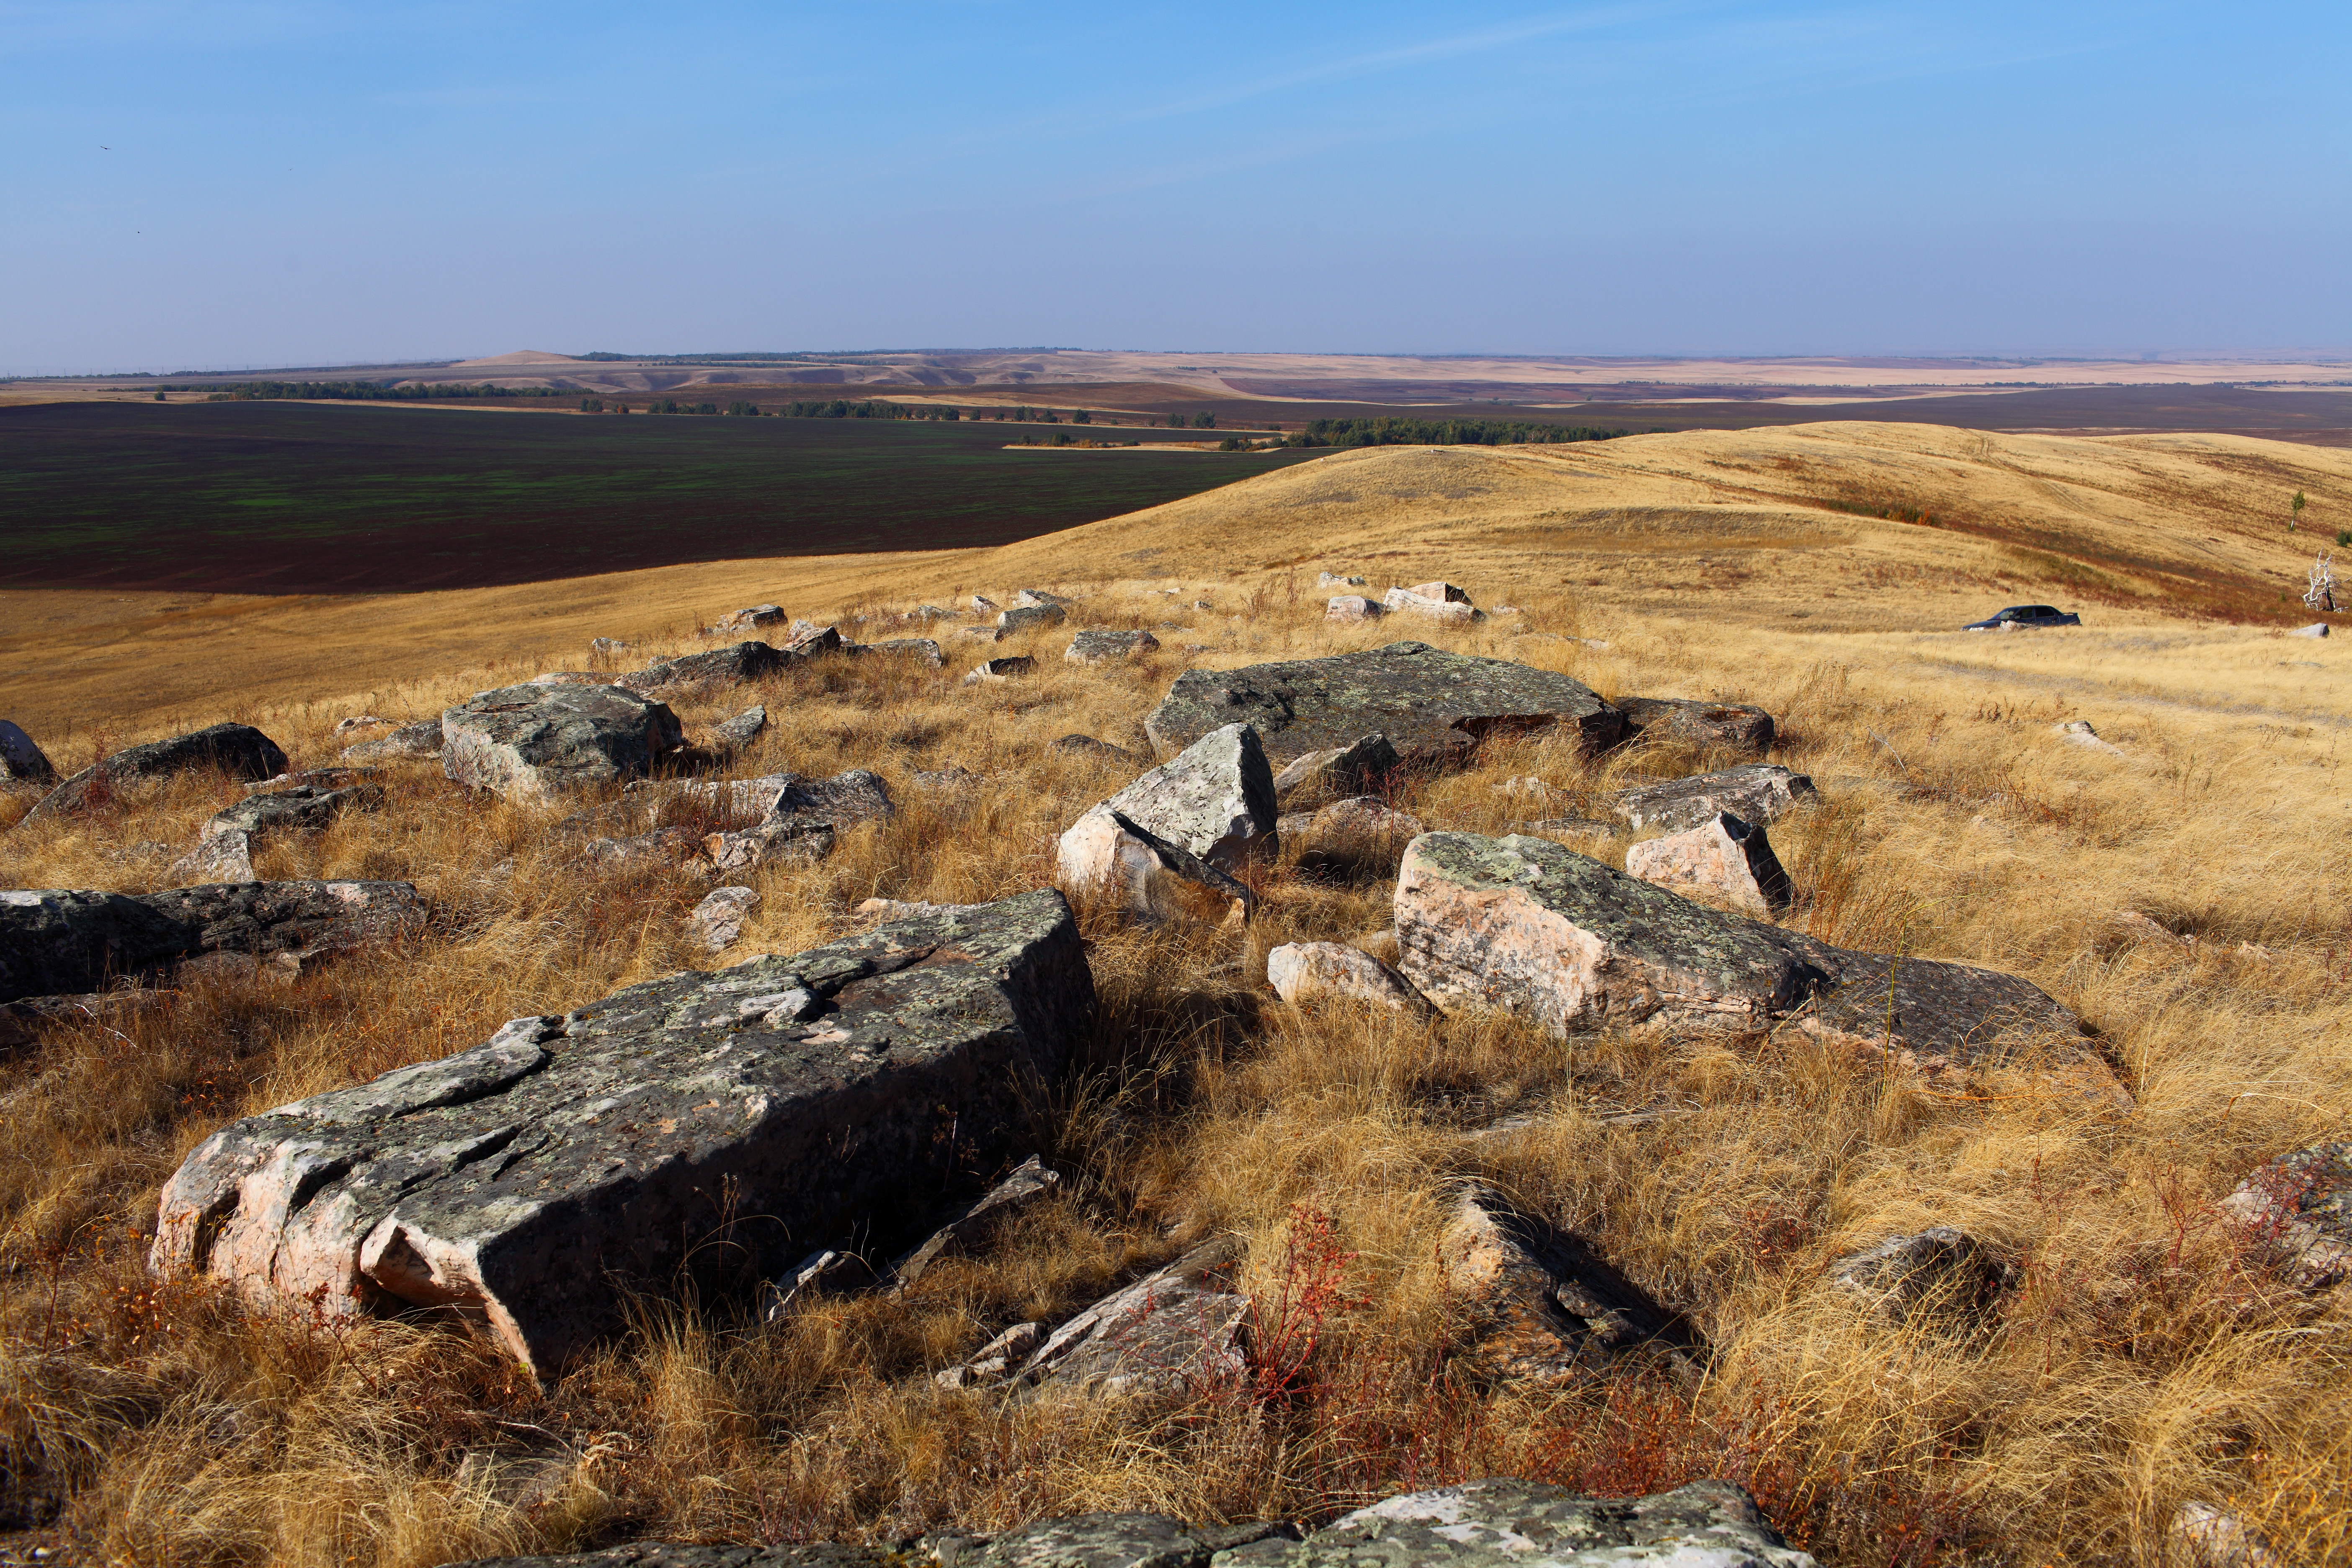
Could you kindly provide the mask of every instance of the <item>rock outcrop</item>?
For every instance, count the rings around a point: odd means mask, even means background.
[[[1097,1394],[1183,1393],[1214,1383],[1235,1381],[1246,1373],[1245,1345],[1249,1302],[1237,1288],[1238,1252],[1231,1242],[1211,1241],[1087,1309],[1037,1339],[1035,1325],[1021,1325],[961,1364],[938,1374],[942,1386],[955,1388],[1005,1384],[1024,1388],[1050,1383],[1061,1390]]]
[[[1346,748],[1368,734],[1381,733],[1408,763],[1465,761],[1484,735],[1569,727],[1588,752],[1615,744],[1623,734],[1623,718],[1588,687],[1566,676],[1505,661],[1447,653],[1410,640],[1358,653],[1221,670],[1186,670],[1146,720],[1146,733],[1163,754],[1179,751],[1215,729],[1244,721],[1255,728],[1270,760],[1281,764],[1312,752]]]
[[[2222,1204],[2261,1243],[2275,1252],[2289,1278],[2308,1289],[2327,1289],[2352,1278],[2352,1141],[2335,1141],[2288,1152],[2257,1168]]]
[[[1689,1336],[1678,1319],[1577,1239],[1513,1208],[1498,1194],[1473,1183],[1463,1189],[1438,1247],[1450,1292],[1469,1310],[1474,1344],[1466,1358],[1469,1366],[1489,1379],[1523,1385],[1550,1384],[1602,1370],[1624,1356],[1643,1352],[1685,1371]]]
[[[1749,1036],[1789,1022],[1842,1045],[1884,1052],[1931,1079],[2027,1066],[2089,1096],[2129,1102],[2071,1014],[2029,981],[1967,965],[1844,950],[1760,921],[1708,909],[1542,838],[1433,832],[1407,847],[1394,897],[1401,973],[1442,1012],[1491,1007],[1529,1016],[1557,1037],[1609,1027]]]
[[[114,789],[129,784],[155,781],[194,770],[216,769],[233,778],[251,780],[267,778],[287,770],[287,755],[269,737],[252,726],[225,722],[163,741],[124,749],[67,778],[37,803],[23,821],[78,812],[105,797]]]
[[[1423,1015],[1430,1011],[1427,1004],[1398,973],[1367,952],[1340,943],[1316,942],[1279,945],[1267,952],[1267,982],[1286,1003],[1302,1004],[1321,1001],[1360,1003]]]
[[[1160,643],[1147,631],[1085,630],[1077,634],[1065,653],[1066,662],[1091,665],[1125,661],[1144,653],[1159,649]]]
[[[1791,881],[1771,847],[1765,828],[1721,813],[1696,826],[1628,847],[1625,865],[1629,874],[1674,891],[1763,920],[1790,906],[1794,896]]]
[[[1624,790],[1608,798],[1605,809],[1632,827],[1677,832],[1698,826],[1717,816],[1729,815],[1749,823],[1767,824],[1796,809],[1816,805],[1821,798],[1810,777],[1776,764],[1749,764]]]
[[[341,753],[344,760],[360,763],[432,758],[440,755],[444,743],[443,721],[437,717],[399,727],[389,735],[344,748]]]
[[[614,685],[637,694],[698,689],[710,690],[757,680],[784,667],[792,656],[762,641],[744,641],[727,647],[659,661],[617,679]]]
[[[1649,740],[1670,740],[1705,748],[1714,748],[1760,757],[1768,752],[1777,732],[1774,718],[1763,709],[1750,705],[1706,702],[1694,700],[1621,697],[1612,702],[1624,715],[1630,733]]]
[[[940,1179],[939,1162],[995,1152],[1089,1020],[1094,993],[1075,922],[1059,894],[1045,891],[885,926],[806,952],[639,984],[565,1016],[514,1019],[479,1047],[233,1122],[194,1152],[163,1189],[152,1268],[195,1270],[232,1281],[250,1299],[337,1314],[383,1305],[448,1308],[482,1325],[533,1373],[553,1372],[625,1321],[623,1288],[667,1289],[699,1242],[713,1239],[765,1275],[887,1203],[903,1203]]]
[[[0,720],[0,787],[47,787],[55,782],[57,773],[53,763],[26,732],[13,721]]]
[[[720,872],[746,868],[774,859],[820,859],[830,853],[841,831],[862,821],[888,819],[896,811],[885,781],[871,772],[857,768],[822,781],[803,781],[788,774],[747,782],[751,793],[731,796],[738,811],[768,798],[761,822],[748,829],[710,834],[704,841],[705,851]],[[767,797],[766,788],[781,777],[782,786]]]
[[[656,761],[684,744],[679,722],[667,706],[614,686],[547,687],[525,685],[482,692],[443,713],[442,770],[452,781],[524,802],[545,802],[571,791],[647,773]]]
[[[1248,725],[1236,723],[1209,732],[1166,763],[1149,771],[1103,803],[1103,806],[1222,869],[1233,871],[1253,859],[1269,857],[1276,852],[1277,813],[1273,775],[1257,734]]]

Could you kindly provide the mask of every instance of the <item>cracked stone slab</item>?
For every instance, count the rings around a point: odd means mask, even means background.
[[[232,1282],[250,1300],[334,1313],[445,1307],[480,1325],[536,1375],[554,1371],[624,1324],[625,1289],[670,1290],[702,1241],[763,1278],[883,1206],[923,1202],[945,1176],[940,1163],[998,1154],[1092,1015],[1094,992],[1075,921],[1060,894],[1045,890],[882,926],[814,950],[635,984],[566,1015],[516,1018],[475,1048],[237,1121],[196,1148],[163,1189],[151,1268],[194,1270]]]
[[[287,771],[287,756],[278,744],[257,729],[239,723],[224,723],[115,752],[64,780],[35,804],[23,821],[78,812],[103,798],[111,788],[126,784],[157,780],[193,770],[215,768],[238,780],[264,779]]]
[[[1346,748],[1370,733],[1383,733],[1406,762],[1462,762],[1486,733],[1528,731],[1566,725],[1588,753],[1615,744],[1623,735],[1623,717],[1589,687],[1566,676],[1511,662],[1448,653],[1417,641],[1402,641],[1363,652],[1265,664],[1227,670],[1187,670],[1144,721],[1148,736],[1163,753],[1181,750],[1211,731],[1242,721],[1255,727],[1270,761],[1280,765],[1312,752]]]

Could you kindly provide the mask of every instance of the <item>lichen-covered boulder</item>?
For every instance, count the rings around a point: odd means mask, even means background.
[[[1340,943],[1317,942],[1283,944],[1268,951],[1267,982],[1285,1001],[1296,1004],[1327,1001],[1360,1003],[1423,1015],[1429,1011],[1427,1005],[1392,969],[1361,950]]]
[[[890,1206],[924,1203],[944,1176],[940,1162],[998,1153],[1089,1020],[1094,993],[1075,922],[1059,894],[1047,890],[888,924],[810,952],[640,984],[565,1015],[514,1019],[478,1047],[236,1121],[199,1146],[163,1189],[152,1267],[193,1269],[232,1281],[250,1298],[337,1314],[400,1306],[450,1308],[481,1324],[535,1373],[552,1371],[625,1321],[625,1290],[668,1289],[685,1267],[725,1256],[767,1277],[824,1240]]]
[[[199,832],[206,839],[226,832],[241,832],[255,836],[284,832],[315,832],[324,829],[346,810],[373,808],[382,804],[384,793],[381,785],[357,782],[340,788],[304,784],[250,795],[214,815]]]
[[[1728,815],[1749,823],[1767,824],[1796,809],[1818,805],[1820,797],[1810,777],[1776,764],[1749,764],[1624,790],[1608,798],[1609,811],[1630,826],[1675,832],[1696,826],[1718,816]]]
[[[765,729],[769,720],[765,705],[753,705],[713,726],[706,738],[708,749],[719,756],[729,756],[749,746]]]
[[[388,735],[344,748],[341,755],[347,761],[363,763],[438,757],[444,746],[443,721],[438,716],[396,728]]]
[[[1129,660],[1145,652],[1157,650],[1161,645],[1149,631],[1091,629],[1079,632],[1065,653],[1065,660],[1069,663],[1094,665]]]
[[[442,771],[454,782],[495,792],[513,800],[541,803],[571,791],[646,774],[658,758],[683,745],[683,732],[669,707],[615,686],[522,686],[485,691],[443,713]]]
[[[1383,733],[1405,761],[1424,763],[1464,761],[1483,735],[1568,726],[1587,752],[1602,750],[1622,738],[1623,718],[1587,686],[1564,675],[1505,661],[1447,653],[1415,640],[1356,653],[1220,670],[1187,670],[1146,720],[1146,732],[1163,754],[1180,750],[1215,729],[1244,721],[1255,728],[1271,762],[1281,764],[1310,752],[1347,747],[1369,733]]]
[[[303,959],[355,949],[416,931],[425,923],[429,910],[413,884],[404,881],[300,879],[282,881],[208,884],[139,895],[137,900],[169,919],[194,929],[198,952],[231,952],[259,956],[289,952]]]
[[[1107,805],[1096,805],[1063,834],[1057,843],[1057,876],[1065,888],[1107,896],[1126,918],[1150,926],[1183,921],[1219,925],[1249,919],[1256,900],[1249,887],[1181,846],[1164,839]]]
[[[1769,751],[1777,731],[1773,716],[1758,706],[1684,699],[1619,697],[1612,703],[1624,714],[1629,732],[1646,740],[1669,740],[1759,756]]]
[[[1272,773],[1256,733],[1244,724],[1232,724],[1209,732],[1169,762],[1143,774],[1104,802],[1104,805],[1158,837],[1228,872],[1276,851],[1277,812]]]
[[[162,741],[127,748],[65,779],[33,806],[24,821],[80,811],[120,785],[161,779],[196,769],[215,768],[236,779],[266,779],[287,770],[287,754],[259,730],[239,723],[223,723]]]
[[[942,1531],[902,1547],[817,1544],[752,1547],[639,1542],[591,1552],[554,1556],[478,1560],[450,1568],[1208,1568],[1219,1552],[1262,1540],[1296,1538],[1297,1531],[1283,1521],[1199,1526],[1151,1513],[1094,1513],[1037,1521],[1000,1533]]]

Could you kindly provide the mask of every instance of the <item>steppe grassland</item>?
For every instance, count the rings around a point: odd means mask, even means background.
[[[778,722],[738,772],[876,767],[904,807],[816,868],[768,869],[754,928],[720,960],[690,952],[680,921],[704,885],[682,872],[600,877],[567,854],[553,816],[463,798],[425,764],[398,770],[390,807],[264,854],[265,875],[412,876],[443,913],[415,948],[326,970],[289,990],[213,984],[114,1034],[65,1029],[3,1069],[0,1426],[16,1512],[58,1500],[72,1529],[121,1560],[425,1563],[472,1552],[646,1535],[882,1537],[1092,1507],[1148,1506],[1196,1516],[1312,1514],[1401,1485],[1506,1469],[1622,1489],[1721,1471],[1748,1481],[1791,1532],[1838,1562],[1982,1561],[2157,1561],[2171,1509],[2190,1497],[2239,1508],[2294,1561],[2332,1561],[2349,1550],[2344,1310],[2284,1298],[2210,1207],[2260,1158],[2341,1131],[2352,1095],[2340,1041],[2352,927],[2322,848],[2337,837],[2344,711],[2333,647],[2113,610],[2078,634],[1989,639],[1898,632],[1789,636],[1742,584],[1676,584],[1646,614],[1558,585],[1583,559],[1501,554],[1453,567],[1435,498],[1399,577],[1443,573],[1526,614],[1430,640],[1565,669],[1610,693],[1675,692],[1761,702],[1784,719],[1784,761],[1824,781],[1828,805],[1775,830],[1806,898],[1790,920],[1834,941],[1992,963],[2032,976],[2083,1013],[2140,1106],[2115,1120],[2008,1086],[1997,1099],[1942,1098],[1785,1038],[1743,1051],[1601,1037],[1561,1048],[1491,1019],[1419,1028],[1340,1012],[1293,1014],[1254,988],[1267,945],[1300,937],[1367,940],[1387,922],[1384,885],[1272,869],[1247,942],[1127,933],[1084,910],[1107,1008],[1097,1038],[1037,1131],[1073,1181],[1000,1256],[944,1271],[905,1303],[833,1302],[772,1327],[648,1305],[643,1333],[545,1392],[434,1327],[275,1324],[137,1268],[156,1187],[189,1146],[228,1117],[478,1042],[508,1016],[573,1005],[635,978],[824,941],[866,895],[972,900],[1046,880],[1054,834],[1126,776],[1045,749],[1070,730],[1141,749],[1139,721],[1184,658],[1100,673],[1066,668],[1048,635],[1037,679],[988,691],[877,659],[803,669],[762,694]],[[1298,1204],[1331,1217],[1360,1307],[1324,1322],[1317,1392],[1282,1402],[1004,1408],[934,1390],[923,1376],[1014,1319],[1067,1310],[1131,1267],[1215,1228],[1246,1236],[1258,1288],[1276,1296]],[[1707,1383],[1543,1395],[1435,1382],[1454,1324],[1433,1263],[1445,1182],[1480,1173],[1568,1226],[1696,1321],[1717,1351]],[[1875,1327],[1823,1286],[1825,1260],[1885,1233],[1958,1224],[2010,1250],[2024,1274],[1996,1335],[1950,1342]],[[1084,619],[1196,625],[1211,664],[1335,651],[1400,633],[1327,628],[1317,596],[1262,563],[1170,597],[1104,586]],[[190,780],[113,817],[10,835],[11,885],[152,887],[236,785]],[[1409,784],[1402,802],[1435,826],[1502,830],[1513,811],[1491,785],[1519,773],[1585,791],[1706,760],[1638,752],[1588,764],[1538,741],[1493,749],[1470,773]],[[301,765],[333,760],[333,720],[361,708],[404,716],[573,658],[439,672],[334,700],[251,707]],[[1139,519],[1073,539],[1066,586],[1128,557]],[[961,800],[911,789],[911,770],[956,763],[991,779]],[[2084,716],[2129,752],[2120,759],[2063,746],[2047,727]],[[1038,555],[958,568],[991,591],[1045,574]],[[2111,916],[2130,907],[2199,939],[2189,946],[2129,934]],[[880,582],[834,601],[842,611],[921,596]],[[679,704],[691,731],[751,697]],[[1822,547],[1803,573],[1817,584],[1854,554]],[[1506,1114],[1534,1118],[1515,1135],[1474,1136]],[[1692,1114],[1627,1125],[1609,1117],[1662,1107]],[[1517,630],[1606,637],[1599,650]]]

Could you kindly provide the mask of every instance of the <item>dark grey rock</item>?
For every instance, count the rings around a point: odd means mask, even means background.
[[[1090,1018],[1094,992],[1074,920],[1059,894],[1043,891],[882,927],[804,953],[643,983],[565,1016],[515,1019],[478,1048],[236,1121],[198,1147],[164,1189],[152,1264],[225,1277],[256,1300],[306,1302],[331,1314],[385,1305],[450,1307],[479,1322],[535,1373],[553,1371],[624,1322],[625,1289],[668,1289],[683,1267],[727,1258],[768,1278],[814,1242],[940,1183],[942,1163],[997,1154]]]
[[[1090,665],[1122,661],[1160,647],[1159,641],[1146,631],[1090,629],[1078,632],[1065,654],[1066,662]]]
[[[198,769],[216,769],[233,778],[259,780],[286,771],[288,758],[281,749],[262,731],[244,724],[224,723],[163,741],[127,748],[66,779],[36,804],[23,821],[77,812],[102,798],[114,787],[139,782],[152,781]]]
[[[40,1029],[87,1023],[122,1025],[142,1011],[174,1001],[178,994],[169,990],[126,988],[99,993],[24,997],[0,1004],[0,1058],[36,1046]]]
[[[526,685],[483,692],[443,713],[443,772],[456,783],[490,790],[518,801],[542,802],[572,790],[603,784],[647,773],[656,760],[684,744],[677,716],[665,705],[614,686],[551,687]]]
[[[1238,722],[1208,732],[1171,760],[1140,776],[1101,804],[1152,834],[1230,873],[1254,858],[1270,857],[1276,849],[1277,810],[1273,775],[1255,731]]]
[[[321,831],[346,810],[370,809],[382,805],[384,791],[373,784],[354,784],[340,789],[299,783],[289,788],[252,795],[217,813],[205,824],[201,836],[207,838],[234,830],[250,835]]]
[[[2327,1289],[2352,1278],[2352,1140],[2325,1142],[2284,1154],[2257,1168],[2221,1205],[2246,1226],[2256,1240],[2275,1251],[2289,1277],[2308,1289]]]
[[[53,763],[23,729],[13,722],[0,719],[0,787],[47,787],[58,776]]]
[[[389,735],[345,748],[341,754],[345,760],[361,763],[438,757],[444,746],[443,721],[438,716],[397,728]]]
[[[1676,741],[1700,747],[1717,748],[1759,757],[1769,751],[1776,733],[1774,717],[1758,706],[1685,700],[1620,696],[1613,703],[1625,716],[1628,731],[1643,739]]]
[[[900,1288],[912,1285],[940,1258],[981,1248],[1013,1216],[1057,1189],[1061,1176],[1034,1154],[981,1197],[963,1206],[895,1266]]]
[[[397,881],[292,880],[196,886],[137,896],[138,901],[197,933],[197,950],[203,952],[228,952],[260,956],[288,952],[305,958],[357,948],[420,929],[429,910],[412,883]]]
[[[762,641],[745,641],[728,647],[658,661],[640,670],[619,677],[615,684],[628,690],[641,694],[685,689],[713,689],[757,680],[784,667],[791,656]]]
[[[847,646],[837,628],[831,625],[821,626],[803,620],[794,620],[787,642],[786,651],[790,656],[800,658],[813,657],[818,654],[843,650]]]
[[[1066,618],[1066,612],[1059,604],[1021,604],[1003,610],[998,616],[996,625],[1000,634],[1007,635],[1059,625]]]
[[[744,868],[772,859],[814,859],[828,856],[840,832],[856,823],[890,817],[896,812],[885,781],[868,770],[850,770],[824,781],[806,781],[789,777],[761,823],[747,830],[713,834],[705,840],[705,849],[719,870]]]
[[[1624,790],[1608,798],[1606,808],[1631,826],[1676,832],[1695,827],[1726,814],[1749,823],[1767,824],[1796,809],[1818,805],[1820,797],[1810,777],[1776,764],[1750,764]]]
[[[752,630],[784,622],[788,618],[785,610],[774,604],[763,604],[740,609],[713,625],[709,630],[713,635],[726,632]]]
[[[1864,1250],[1836,1258],[1828,1268],[1833,1284],[1864,1300],[1897,1324],[1940,1320],[1981,1320],[1994,1309],[2008,1281],[2009,1269],[1992,1251],[1958,1229],[1937,1226],[1915,1235],[1893,1237]]]
[[[968,685],[997,682],[1026,677],[1034,672],[1035,661],[1033,657],[1024,655],[993,658],[982,662],[965,675],[964,683]]]
[[[1249,1303],[1237,1287],[1238,1249],[1226,1240],[1210,1242],[1094,1304],[1056,1327],[1027,1359],[1006,1366],[1000,1380],[1017,1388],[1050,1384],[1071,1392],[1108,1394],[1180,1393],[1241,1377],[1246,1371],[1244,1346]],[[971,1375],[957,1382],[953,1367],[941,1382],[968,1387],[992,1380]],[[974,1361],[996,1361],[992,1353]],[[967,1375],[977,1369],[965,1363]]]
[[[1644,1498],[1599,1499],[1577,1496],[1559,1488],[1505,1478],[1395,1497],[1345,1516],[1296,1543],[1268,1541],[1220,1553],[1213,1568],[1815,1568],[1814,1558],[1786,1546],[1743,1489],[1727,1481],[1705,1480]]]
[[[754,705],[713,726],[708,739],[708,749],[721,755],[730,755],[751,745],[765,729],[769,717],[764,705]]]
[[[1578,733],[1583,750],[1595,752],[1621,740],[1623,718],[1590,688],[1566,676],[1504,661],[1446,653],[1419,642],[1405,641],[1359,653],[1214,671],[1186,670],[1146,721],[1147,734],[1163,752],[1180,750],[1213,730],[1240,721],[1255,727],[1271,761],[1281,764],[1311,752],[1346,748],[1373,731],[1382,733],[1407,763],[1459,762],[1488,733],[1526,731],[1567,724]]]

